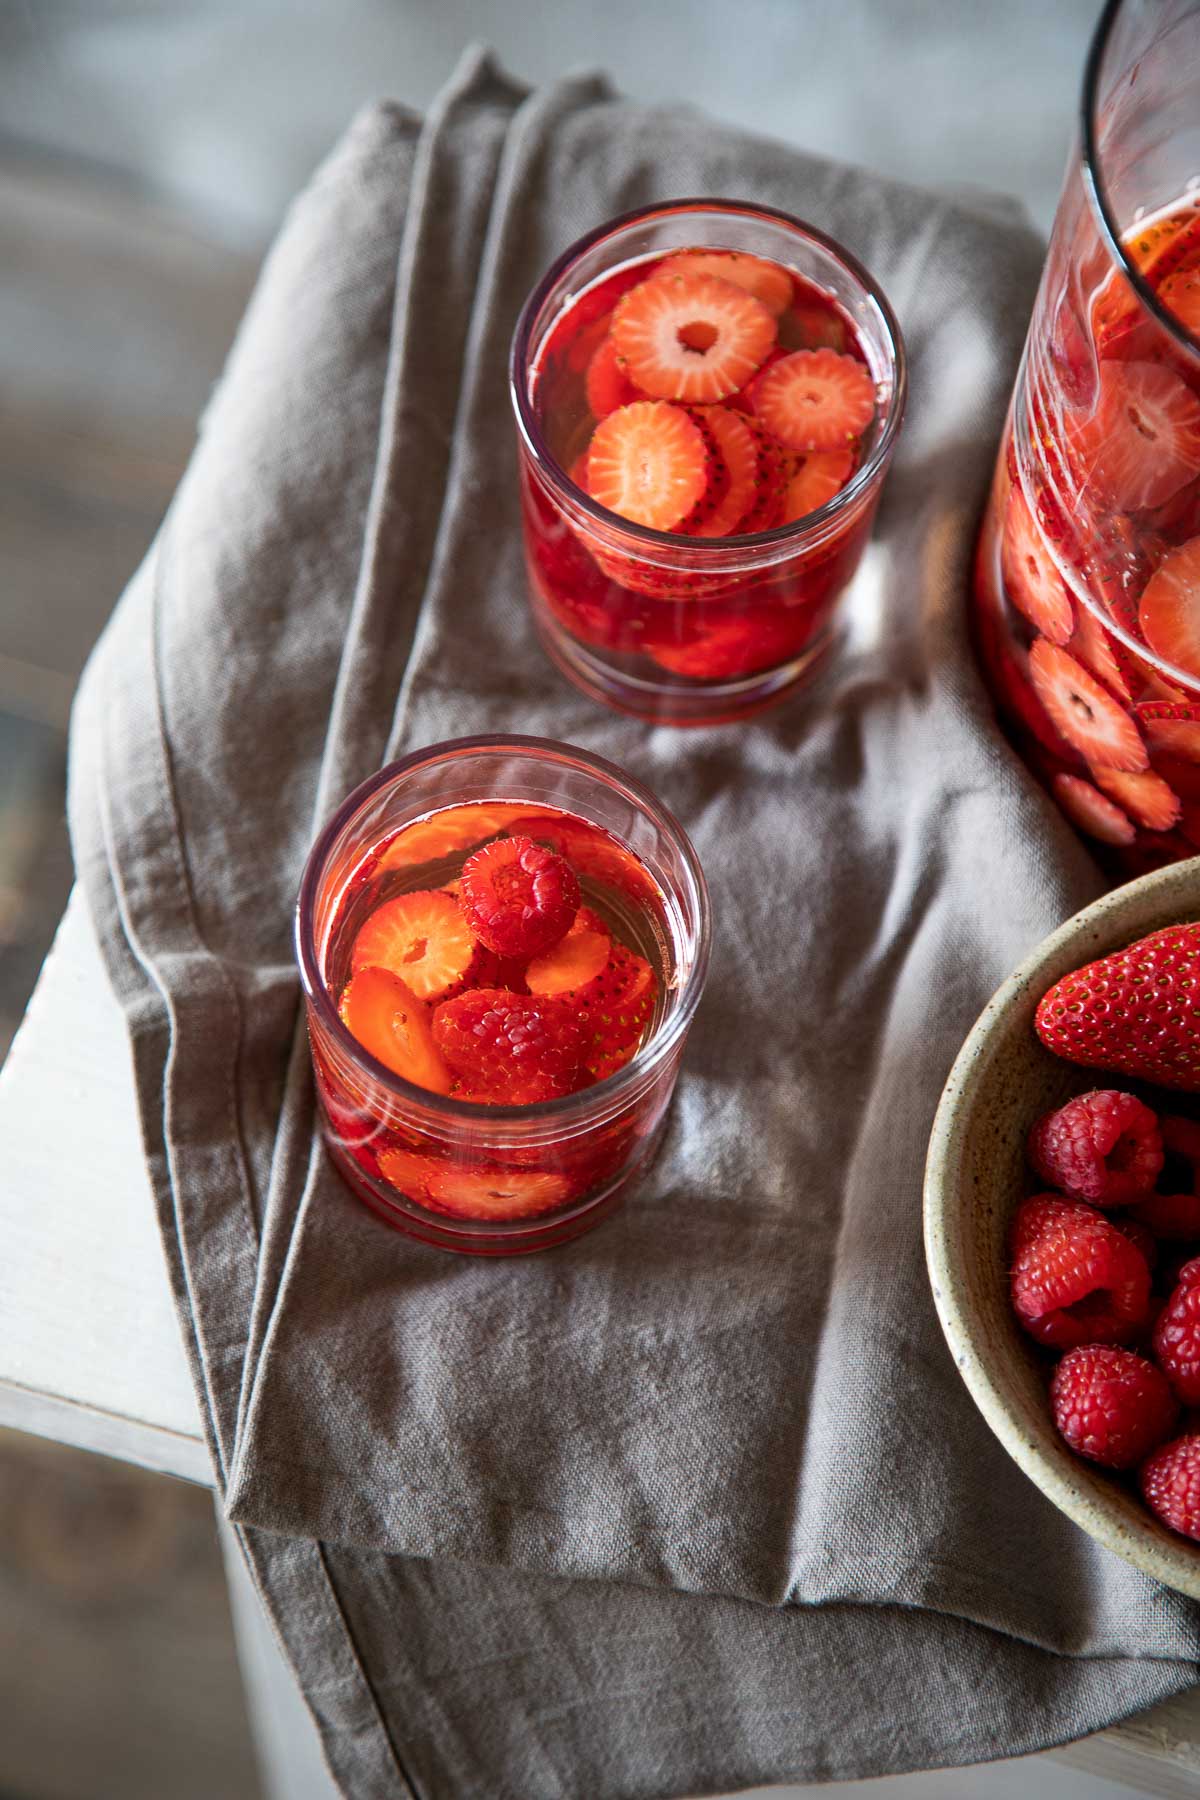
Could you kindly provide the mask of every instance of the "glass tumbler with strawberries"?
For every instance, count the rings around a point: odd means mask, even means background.
[[[574,1237],[609,1212],[656,1145],[708,964],[709,918],[704,877],[684,831],[644,787],[601,759],[544,739],[481,737],[435,746],[387,767],[350,795],[319,837],[306,864],[297,911],[297,947],[325,1137],[335,1165],[360,1199],[399,1229],[443,1247],[493,1256],[537,1249]]]
[[[1010,736],[1036,773],[1113,873],[1134,874],[1200,849],[1200,190],[1200,4],[1165,0],[1125,0],[1106,9],[1093,45],[1084,82],[1082,145],[1071,159],[978,547],[974,591],[975,634],[984,671]]]
[[[839,602],[862,556],[902,418],[907,380],[899,327],[877,283],[845,250],[818,231],[780,212],[728,201],[688,199],[614,219],[575,244],[544,277],[522,310],[512,349],[511,387],[518,428],[524,533],[534,618],[550,657],[585,693],[648,720],[681,725],[733,720],[781,697],[809,676],[834,643]]]

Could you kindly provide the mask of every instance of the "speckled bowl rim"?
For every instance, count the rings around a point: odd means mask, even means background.
[[[971,1198],[956,1180],[978,1104],[1009,1028],[1026,1021],[1030,1032],[1038,999],[1059,976],[1170,922],[1167,916],[1200,918],[1200,861],[1199,857],[1152,872],[1110,892],[1066,921],[1031,953],[996,991],[966,1039],[947,1079],[934,1121],[926,1163],[923,1206],[925,1253],[935,1308],[956,1365],[983,1418],[1021,1469],[1056,1506],[1100,1543],[1157,1580],[1192,1597],[1200,1599],[1200,1549],[1171,1534],[1144,1511],[1136,1497],[1099,1474],[1064,1448],[1047,1451],[1032,1440],[976,1333],[969,1282],[952,1255],[952,1222]]]

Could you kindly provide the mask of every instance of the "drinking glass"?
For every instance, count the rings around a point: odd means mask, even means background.
[[[732,201],[696,198],[641,209],[608,222],[576,242],[542,278],[521,312],[512,347],[510,385],[518,432],[521,497],[532,610],[542,642],[559,669],[593,698],[652,722],[693,726],[741,718],[779,699],[811,677],[837,641],[839,602],[861,560],[899,431],[906,397],[906,363],[899,326],[880,287],[850,253],[825,234],[780,211]],[[670,252],[704,248],[768,259],[835,304],[856,337],[876,386],[877,413],[859,466],[838,494],[801,519],[750,535],[704,538],[637,525],[597,504],[553,452],[547,429],[546,395],[564,362],[568,385],[576,349],[589,349],[596,307],[610,307],[624,277],[638,279]],[[582,361],[575,370],[575,387],[582,387]],[[570,335],[575,320],[585,321],[577,338]]]
[[[698,859],[682,828],[645,786],[604,760],[569,746],[537,738],[482,736],[437,744],[386,767],[350,794],[319,836],[306,863],[297,907],[296,942],[324,1133],[332,1160],[355,1194],[389,1223],[441,1248],[496,1256],[538,1249],[575,1237],[608,1213],[649,1160],[658,1140],[707,968],[710,930],[707,891]],[[656,969],[660,999],[652,1025],[632,1061],[603,1080],[559,1099],[524,1105],[488,1105],[415,1086],[376,1059],[349,1031],[336,1004],[348,975],[355,910],[382,891],[425,890],[454,880],[474,844],[520,819],[519,831],[538,830],[541,807],[607,833],[579,871],[584,900],[602,911]]]

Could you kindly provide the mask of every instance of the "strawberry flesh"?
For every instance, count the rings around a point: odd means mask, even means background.
[[[802,451],[844,449],[861,437],[873,418],[876,405],[876,388],[868,370],[858,358],[825,349],[797,351],[775,363],[756,387],[755,410],[766,428],[787,448]]]

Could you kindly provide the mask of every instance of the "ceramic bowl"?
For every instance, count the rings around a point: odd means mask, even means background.
[[[929,1147],[924,1188],[925,1248],[936,1309],[957,1366],[984,1418],[1018,1464],[1050,1500],[1098,1541],[1159,1581],[1200,1599],[1200,1545],[1192,1545],[1158,1524],[1131,1487],[1076,1457],[1062,1444],[1053,1427],[1047,1398],[1046,1363],[1014,1322],[1008,1299],[1006,1233],[1014,1209],[1027,1187],[1022,1147],[1029,1125],[1045,1110],[1105,1082],[1103,1072],[1078,1069],[1045,1051],[1032,1029],[1036,1005],[1047,988],[1065,973],[1169,924],[1200,918],[1200,857],[1141,877],[1084,909],[1046,939],[1004,983],[984,1010],[957,1057],[939,1104]]]

